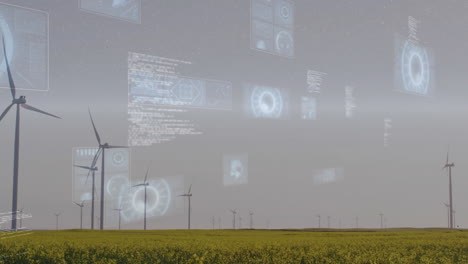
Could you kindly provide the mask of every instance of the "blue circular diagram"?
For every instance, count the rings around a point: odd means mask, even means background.
[[[430,67],[429,58],[426,50],[423,48],[409,41],[407,41],[404,46],[402,52],[402,60],[401,65],[403,86],[405,91],[424,95],[428,95],[430,84]]]
[[[276,36],[276,40],[275,43],[277,52],[282,55],[289,56],[293,56],[294,50],[294,42],[292,34],[288,31],[287,30],[283,30],[279,32],[278,32]]]
[[[151,181],[147,189],[147,217],[156,217],[165,215],[170,207],[172,195],[171,189],[169,183],[163,179],[159,179],[157,180]],[[144,210],[144,187],[133,187],[129,186],[124,190],[122,188],[118,201],[118,206],[123,209],[122,214],[122,218],[127,222],[137,221],[143,218]]]
[[[280,90],[276,88],[264,87],[257,86],[253,90],[251,96],[251,106],[252,112],[254,117],[259,118],[279,118],[282,116],[283,108],[283,100],[282,95]]]

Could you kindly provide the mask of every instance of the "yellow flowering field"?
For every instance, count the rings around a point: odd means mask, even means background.
[[[468,232],[462,231],[432,230],[413,230],[403,231],[399,230],[380,232],[375,230],[322,232],[302,231],[222,230],[189,231],[181,230],[159,231],[108,231],[71,230],[67,231],[33,231],[23,236],[0,236],[0,263],[16,264],[27,263],[72,263],[76,264],[93,263],[138,264],[149,263],[237,263],[330,263],[363,264],[392,263],[396,264],[435,263],[468,263]]]

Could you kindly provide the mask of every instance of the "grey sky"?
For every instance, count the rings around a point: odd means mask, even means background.
[[[446,0],[379,0],[296,0],[295,59],[284,58],[250,49],[250,0],[143,0],[141,25],[81,11],[78,0],[2,0],[8,3],[49,12],[50,92],[22,92],[32,105],[61,116],[64,120],[54,120],[23,110],[19,206],[34,216],[24,224],[31,228],[55,228],[55,211],[63,211],[61,228],[79,227],[79,209],[71,200],[72,148],[96,145],[87,113],[88,105],[92,108],[97,126],[105,140],[115,144],[126,144],[128,135],[127,108],[128,95],[127,60],[128,51],[192,61],[190,76],[227,81],[233,83],[233,111],[189,110],[204,135],[181,137],[169,143],[132,148],[131,175],[133,179],[143,179],[147,163],[152,160],[152,177],[184,175],[186,188],[193,183],[193,228],[211,228],[211,216],[222,217],[223,227],[231,227],[231,216],[227,208],[238,208],[247,227],[249,210],[255,211],[255,227],[265,227],[268,220],[273,228],[317,226],[316,215],[333,217],[333,226],[337,227],[339,217],[348,228],[354,224],[354,217],[359,216],[361,226],[378,227],[380,212],[385,213],[389,226],[446,226],[446,209],[443,204],[448,198],[448,178],[442,170],[448,145],[456,166],[454,170],[456,225],[468,226],[468,212],[465,208],[468,169],[464,162],[468,157],[466,112],[468,93],[465,86],[468,80],[466,46],[468,35],[464,33],[468,24],[466,1]],[[409,14],[421,20],[418,33],[422,43],[432,51],[435,94],[431,98],[399,93],[394,84],[395,34],[405,35]],[[243,95],[245,83],[257,83],[287,89],[290,95],[291,118],[284,120],[253,119],[245,117]],[[11,203],[14,115],[12,111],[0,124],[0,210],[10,212]],[[306,74],[308,69],[326,72],[320,97],[317,121],[303,121],[294,115],[300,107],[296,101],[307,87]],[[248,153],[249,176],[248,185],[223,187],[223,154]],[[315,185],[312,178],[313,171],[322,168],[344,168],[344,180],[335,184]],[[182,208],[172,215],[148,220],[148,228],[185,228],[185,212]],[[347,84],[355,86],[356,107],[354,120],[344,119],[344,88]],[[390,148],[383,148],[384,118],[392,118]],[[2,111],[10,102],[9,91],[0,89],[0,106]],[[124,228],[140,228],[142,223],[125,224]]]

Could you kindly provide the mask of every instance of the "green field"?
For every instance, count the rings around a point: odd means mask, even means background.
[[[390,230],[383,232],[368,230],[360,230],[360,232],[342,231],[327,232],[303,231],[222,230],[218,231],[90,231],[69,230],[71,231],[35,231],[19,236],[0,232],[0,263],[20,264],[25,263],[227,263],[357,263],[406,263],[410,264],[421,263],[468,263],[468,232],[462,231],[432,230]]]

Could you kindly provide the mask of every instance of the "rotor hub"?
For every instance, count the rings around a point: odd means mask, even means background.
[[[18,98],[13,99],[13,104],[26,104],[26,98],[25,96],[21,96]]]

